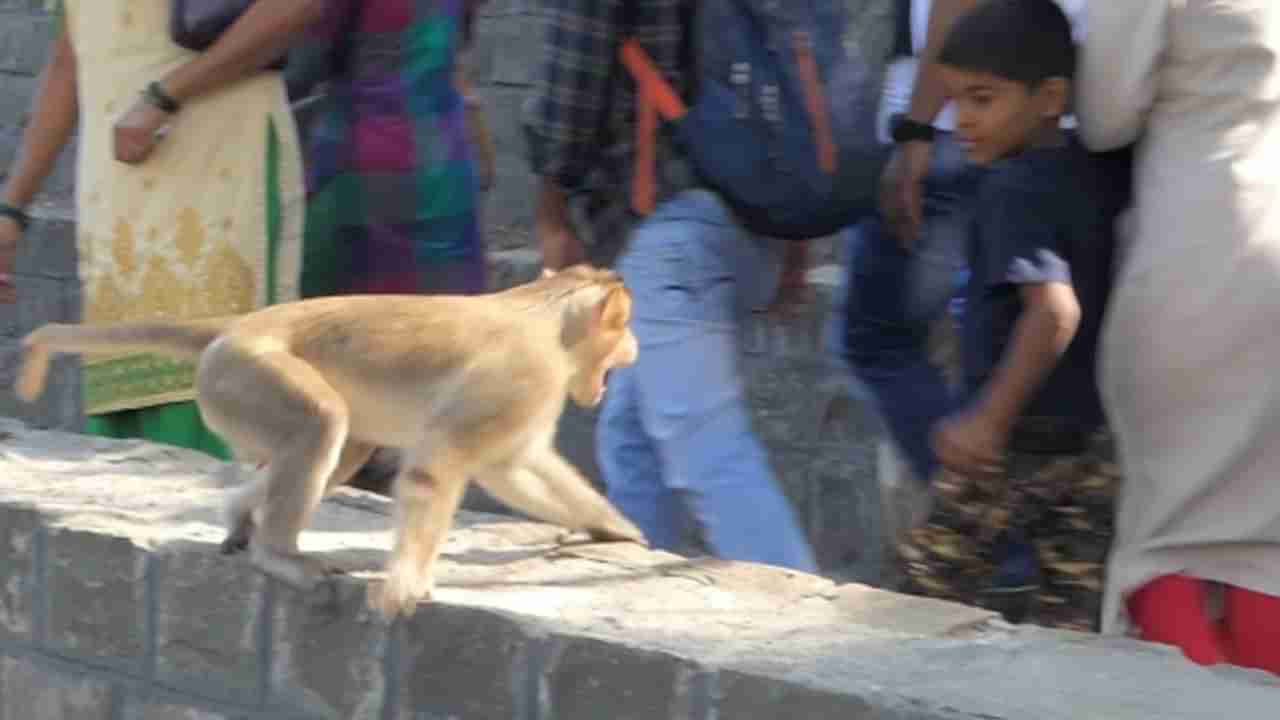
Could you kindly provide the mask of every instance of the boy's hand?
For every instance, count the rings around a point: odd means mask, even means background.
[[[953,472],[967,477],[995,475],[1003,472],[1005,465],[1004,455],[1009,435],[1008,425],[1000,420],[992,413],[978,407],[951,416],[940,422],[933,434],[932,442],[934,450],[943,466]]]

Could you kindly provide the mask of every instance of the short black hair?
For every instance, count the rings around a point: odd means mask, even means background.
[[[947,35],[938,57],[938,63],[963,70],[987,73],[1034,88],[1050,78],[1061,77],[1069,80],[1074,77],[1077,54],[1069,19],[1055,0],[985,0],[956,19]],[[1104,0],[1110,2],[1132,0]]]

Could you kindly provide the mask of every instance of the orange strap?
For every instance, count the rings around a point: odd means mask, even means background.
[[[817,146],[819,166],[825,173],[832,174],[836,171],[837,155],[833,139],[825,96],[807,32],[797,31],[793,37],[799,74],[805,97],[807,111],[810,118]]]
[[[635,39],[629,39],[622,44],[620,51],[621,60],[636,82],[639,94],[646,94],[653,98],[658,111],[667,122],[677,121],[687,113],[687,107],[681,98],[664,78],[651,58]]]
[[[654,209],[656,202],[656,138],[659,113],[667,121],[677,120],[687,112],[687,107],[663,77],[652,60],[635,39],[624,41],[620,51],[621,60],[636,82],[635,163],[631,196],[632,209],[639,214],[646,215]]]
[[[635,126],[635,163],[631,199],[632,209],[640,215],[647,215],[654,209],[656,202],[656,140],[658,113],[654,100],[648,93],[638,92],[636,97],[637,115]]]

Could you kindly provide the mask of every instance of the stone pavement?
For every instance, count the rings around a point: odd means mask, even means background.
[[[511,718],[519,720],[844,718],[910,720],[1173,720],[1275,717],[1280,684],[1247,670],[1197,668],[1169,649],[1133,641],[1006,626],[987,612],[761,566],[679,558],[629,545],[555,545],[557,528],[500,517],[464,512],[446,546],[437,599],[404,621],[387,626],[363,609],[366,584],[376,582],[389,544],[389,502],[379,497],[347,490],[325,502],[301,544],[349,573],[328,588],[304,596],[260,576],[239,557],[220,556],[216,506],[223,489],[224,466],[196,454],[136,441],[110,441],[31,429],[15,421],[0,419],[0,720],[32,719]]]

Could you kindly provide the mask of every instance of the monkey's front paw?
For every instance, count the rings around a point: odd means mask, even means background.
[[[615,513],[584,529],[593,542],[635,542],[648,548],[649,544],[642,531],[633,523],[628,520],[619,513]]]
[[[250,534],[229,533],[222,542],[220,546],[220,552],[225,555],[233,555],[244,551],[248,549],[250,542]]]
[[[303,592],[308,592],[330,579],[340,572],[317,559],[296,554],[284,554],[251,544],[251,561],[259,570],[285,584]]]
[[[432,599],[433,587],[415,587],[404,578],[392,575],[380,584],[371,584],[368,589],[368,601],[371,608],[378,612],[387,620],[393,620],[402,615],[406,616],[412,614],[419,602],[428,602]]]

